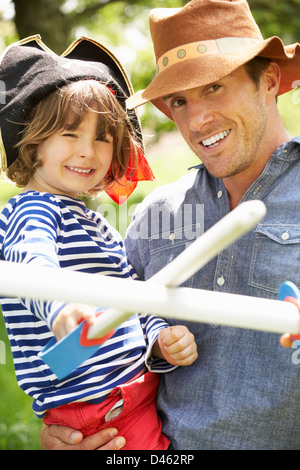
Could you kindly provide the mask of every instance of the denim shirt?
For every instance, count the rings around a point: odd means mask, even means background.
[[[209,324],[182,321],[193,333],[197,342],[199,358],[190,366],[182,367],[161,376],[157,405],[163,422],[163,430],[170,439],[175,449],[191,450],[202,449],[300,449],[300,355],[299,342],[294,342],[292,349],[283,349],[279,344],[280,334]],[[267,206],[267,214],[255,228],[223,251],[189,279],[184,285],[189,287],[275,299],[281,282],[290,280],[300,287],[300,136],[280,147],[272,156],[262,173],[246,192],[242,201],[260,199]],[[195,238],[208,229],[230,211],[228,195],[221,179],[213,178],[202,165],[176,182],[155,189],[138,207],[127,234],[126,243],[128,258],[141,279],[147,280],[184,250]]]

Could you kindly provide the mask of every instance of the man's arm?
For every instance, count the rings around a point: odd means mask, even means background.
[[[48,426],[43,424],[40,437],[41,447],[44,450],[120,450],[126,443],[125,439],[121,436],[117,436],[118,431],[114,428],[106,428],[91,436],[84,438],[80,432],[71,428],[55,425]]]

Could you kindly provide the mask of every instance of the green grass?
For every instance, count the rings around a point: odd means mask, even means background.
[[[32,399],[29,397],[18,387],[14,371],[11,353],[2,315],[0,313],[0,337],[1,345],[0,370],[0,450],[36,450],[40,448],[39,441],[39,437],[41,422],[34,414],[32,410]]]

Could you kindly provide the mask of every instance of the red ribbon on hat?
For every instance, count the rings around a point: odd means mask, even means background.
[[[125,202],[135,189],[137,185],[138,181],[154,181],[155,177],[141,149],[137,148],[137,161],[135,165],[135,157],[134,152],[130,153],[128,168],[125,174],[122,178],[115,182],[108,188],[105,191],[112,199],[115,202],[120,205]]]
[[[127,170],[124,176],[114,183],[107,189],[105,191],[112,199],[115,202],[120,205],[124,203],[132,193],[136,187],[138,181],[154,181],[155,177],[141,149],[137,147],[137,161],[135,165],[135,156],[132,150],[129,157],[129,162]],[[115,96],[115,93],[113,89],[107,85],[106,86]]]

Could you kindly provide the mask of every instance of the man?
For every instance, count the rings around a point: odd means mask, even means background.
[[[292,139],[281,121],[276,104],[277,95],[290,90],[294,81],[300,78],[300,45],[285,48],[279,38],[263,39],[245,0],[193,0],[180,9],[156,9],[150,13],[150,26],[158,67],[158,74],[147,88],[128,99],[128,106],[133,108],[150,101],[174,121],[184,138],[202,162],[198,169],[177,182],[155,190],[138,208],[126,238],[128,257],[141,279],[148,279],[181,252],[190,240],[186,239],[186,227],[197,223],[195,212],[182,228],[165,236],[159,223],[152,224],[151,213],[153,207],[159,207],[162,220],[170,219],[190,206],[203,205],[205,231],[242,201],[260,199],[266,204],[267,214],[263,221],[252,231],[218,255],[188,281],[190,287],[275,299],[280,283],[287,279],[300,286],[299,262],[300,258],[300,138]],[[294,349],[283,349],[276,334],[199,323],[188,325],[197,339],[199,358],[191,367],[178,369],[161,377],[157,405],[163,421],[163,430],[169,437],[175,449],[266,449],[300,449],[299,403],[300,397],[300,367],[293,355]],[[70,442],[71,429],[44,430],[42,440],[44,448],[55,448],[60,439]],[[97,443],[80,442],[83,448],[117,449],[123,444],[99,435]]]

